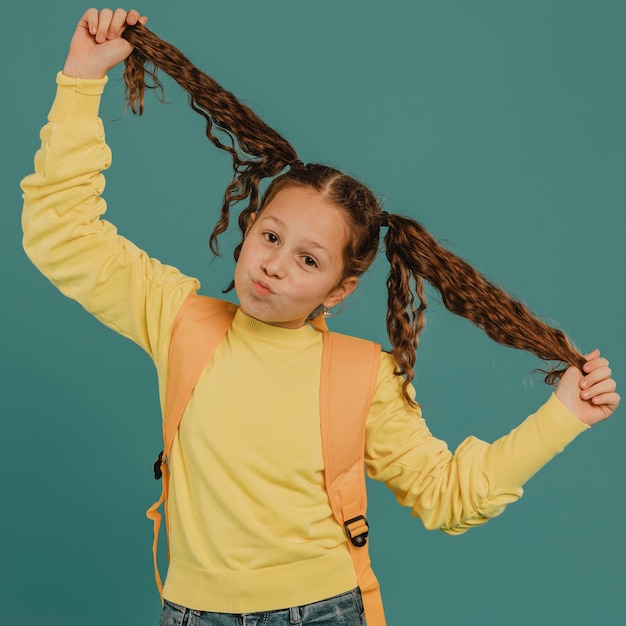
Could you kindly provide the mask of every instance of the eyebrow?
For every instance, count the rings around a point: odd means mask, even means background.
[[[330,257],[330,253],[327,247],[313,240],[307,239],[303,242],[309,247],[324,251]],[[270,215],[268,216],[263,216],[263,215],[259,217],[259,222],[262,218],[266,221],[270,220],[274,222],[279,226],[286,228],[287,226],[283,221],[276,217]]]

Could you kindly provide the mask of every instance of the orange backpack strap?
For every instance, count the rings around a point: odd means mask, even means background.
[[[169,538],[167,507],[167,500],[169,488],[169,469],[167,463],[172,444],[191,394],[201,373],[230,326],[237,310],[237,305],[192,293],[185,301],[174,322],[170,343],[163,423],[163,433],[164,449],[159,455],[154,465],[155,478],[162,478],[162,489],[160,498],[146,512],[148,519],[152,520],[154,529],[153,553],[155,580],[162,600],[163,587],[158,567],[157,555],[158,541],[162,518],[159,508],[163,505],[166,522],[166,533]]]
[[[192,294],[186,300],[178,314],[173,326],[169,357],[164,415],[164,457],[168,456],[185,409],[200,374],[230,327],[238,307],[231,303],[208,297]]]
[[[334,516],[345,529],[358,583],[361,590],[368,626],[385,626],[385,620],[379,584],[372,570],[368,551],[367,538],[369,529],[366,517],[367,502],[364,459],[365,441],[365,425],[376,383],[380,360],[381,346],[375,343],[336,333],[324,332],[324,342],[320,390],[320,407],[322,442],[326,487]]]

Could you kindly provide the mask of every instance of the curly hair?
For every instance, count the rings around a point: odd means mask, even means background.
[[[379,251],[381,225],[387,226],[383,247],[390,265],[387,281],[388,297],[386,324],[398,375],[404,377],[403,394],[409,403],[413,403],[407,388],[413,379],[419,335],[425,324],[426,300],[423,281],[427,281],[440,293],[446,309],[473,322],[497,343],[531,352],[546,362],[556,362],[544,369],[546,383],[555,384],[565,370],[564,365],[582,367],[585,359],[571,344],[563,332],[544,323],[522,303],[488,280],[464,260],[439,244],[420,223],[407,217],[384,212],[372,191],[362,183],[334,168],[319,164],[303,164],[289,142],[213,79],[198,69],[174,46],[162,40],[142,24],[125,29],[123,36],[135,47],[133,53],[128,57],[124,74],[128,104],[135,113],[142,114],[145,88],[163,90],[156,73],[158,69],[165,71],[189,94],[190,106],[205,119],[207,138],[217,147],[229,153],[232,159],[233,177],[225,191],[221,211],[210,237],[211,251],[218,254],[218,238],[228,227],[233,204],[248,200],[237,219],[243,238],[233,252],[237,261],[252,214],[260,212],[280,190],[290,186],[311,187],[344,211],[351,235],[343,253],[344,277],[361,275],[371,266]],[[266,192],[259,199],[259,185],[263,179],[271,179]]]

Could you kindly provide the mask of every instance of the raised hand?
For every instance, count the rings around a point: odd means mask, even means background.
[[[612,377],[612,373],[607,359],[600,356],[599,350],[595,350],[589,354],[585,355],[586,362],[583,367],[583,373],[576,367],[569,367],[562,377],[555,391],[556,395],[567,408],[583,422],[589,425],[593,425],[608,418],[615,410],[620,402],[620,396],[616,392],[616,384]]]
[[[145,24],[147,20],[147,16],[141,16],[139,12],[135,10],[118,9],[113,12],[109,9],[98,10],[90,7],[85,13],[79,22],[74,33],[63,71],[68,77],[89,78],[103,78],[110,69],[128,57],[132,51],[132,46],[120,36],[127,26],[133,26],[138,22]]]

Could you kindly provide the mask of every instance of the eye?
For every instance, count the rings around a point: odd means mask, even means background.
[[[318,263],[317,262],[314,258],[307,255],[306,255],[302,257],[303,263],[309,267],[318,267]]]
[[[266,241],[267,241],[272,244],[275,244],[279,242],[277,235],[271,232],[264,232],[263,235]]]

